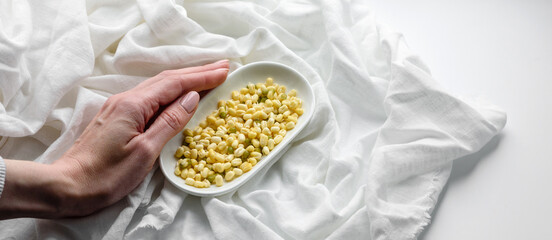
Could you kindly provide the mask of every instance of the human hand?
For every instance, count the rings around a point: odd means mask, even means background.
[[[54,191],[58,191],[50,201],[57,206],[57,213],[53,217],[76,216],[86,215],[108,206],[121,199],[137,187],[152,168],[164,145],[182,129],[194,114],[199,98],[198,92],[214,88],[222,83],[227,76],[229,62],[226,60],[204,66],[165,71],[147,80],[130,90],[110,97],[73,146],[59,159],[47,167],[52,172],[44,174],[54,174],[61,178],[55,180],[58,184]],[[9,194],[16,189],[9,186],[10,169],[17,170],[15,163],[7,160],[7,175],[5,189]],[[0,202],[0,211],[5,195],[5,191]]]

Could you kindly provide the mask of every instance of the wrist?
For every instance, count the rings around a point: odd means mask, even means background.
[[[59,176],[56,187],[59,194],[57,198],[60,199],[61,206],[60,211],[63,217],[71,217],[88,215],[108,205],[107,203],[110,197],[109,187],[101,184],[101,180],[89,178],[85,173],[87,172],[80,164],[76,164],[77,161],[74,159],[64,158],[69,161],[55,162],[51,166]]]
[[[69,182],[64,180],[55,170],[51,165],[44,164],[28,161],[12,160],[6,159],[6,176],[3,194],[0,200],[0,218],[4,219],[8,218],[27,217],[50,218],[58,218],[64,216],[63,204],[67,198],[63,189],[70,189],[66,186]]]

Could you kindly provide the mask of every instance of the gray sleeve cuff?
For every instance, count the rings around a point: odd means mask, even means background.
[[[0,157],[0,198],[1,198],[4,186],[6,174],[6,167],[4,161],[2,157]]]

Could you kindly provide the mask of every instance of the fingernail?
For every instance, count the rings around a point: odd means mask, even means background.
[[[194,91],[191,91],[187,93],[180,101],[181,106],[184,108],[187,113],[192,113],[197,105],[199,101],[200,98],[198,93]]]

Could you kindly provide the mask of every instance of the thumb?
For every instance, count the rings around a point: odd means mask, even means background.
[[[200,97],[198,93],[194,91],[190,91],[182,97],[164,109],[146,131],[144,134],[146,139],[152,144],[154,148],[160,151],[162,148],[168,141],[182,130],[192,117],[197,107]]]

